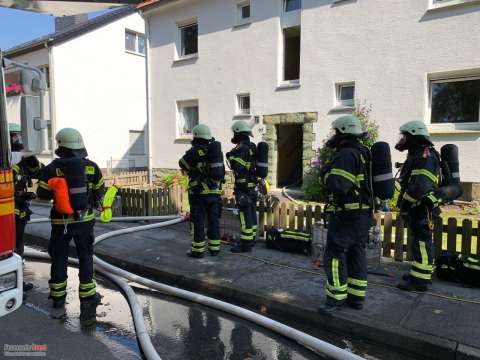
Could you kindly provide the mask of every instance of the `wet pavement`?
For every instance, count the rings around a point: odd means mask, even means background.
[[[63,313],[51,308],[47,299],[48,293],[49,264],[40,262],[27,262],[25,272],[27,281],[32,282],[35,287],[28,295],[22,308],[15,312],[0,319],[0,344],[45,344],[48,348],[45,358],[58,359],[142,359],[135,335],[133,323],[128,305],[122,294],[118,292],[113,284],[101,277],[97,277],[98,289],[104,297],[101,304],[97,309],[97,322],[94,326],[82,327],[79,320],[78,279],[78,269],[70,267],[68,272],[69,276],[67,304]],[[291,341],[250,323],[221,312],[193,304],[184,302],[137,286],[135,290],[143,310],[146,324],[154,344],[163,360],[284,360],[323,359]],[[409,358],[361,342],[343,338],[318,329],[304,329],[322,339],[351,350],[368,359],[386,359],[405,360]],[[299,328],[303,326],[294,322],[289,324]]]

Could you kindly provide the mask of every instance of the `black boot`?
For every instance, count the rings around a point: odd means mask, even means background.
[[[397,288],[407,291],[413,291],[424,292],[428,290],[428,287],[427,282],[423,282],[416,280],[411,276],[408,276],[407,280],[403,279],[400,283],[397,284]]]
[[[187,253],[187,256],[193,258],[202,258],[204,257],[204,253],[198,252],[192,252],[190,249]]]
[[[320,313],[330,313],[341,309],[343,305],[343,301],[339,301],[334,299],[330,297],[327,297],[325,302],[325,306],[323,308],[319,308],[318,311]]]
[[[33,289],[33,285],[34,284],[30,283],[23,282],[23,291],[25,292],[29,291]]]
[[[65,305],[65,297],[58,298],[54,297],[51,297],[52,301],[52,307],[56,309],[63,308]]]
[[[362,310],[364,306],[364,305],[363,301],[357,301],[351,300],[347,298],[346,305],[353,309],[358,310]]]
[[[411,275],[408,273],[406,273],[402,275],[402,280],[408,281],[410,279]],[[428,284],[432,284],[432,281],[430,280],[425,280]]]
[[[244,253],[251,252],[251,247],[247,246],[246,246],[240,242],[231,247],[231,252],[234,253]]]
[[[81,299],[80,310],[80,320],[82,323],[93,322],[96,320],[96,310],[97,306],[101,303],[102,296],[98,293],[96,293],[96,294],[86,299],[82,300]]]

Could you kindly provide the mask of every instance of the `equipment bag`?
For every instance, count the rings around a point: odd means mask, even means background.
[[[463,257],[452,252],[443,251],[436,259],[436,272],[438,277],[444,280],[462,283],[466,285],[480,287],[480,260],[470,256],[466,257]]]
[[[306,255],[310,255],[311,251],[311,238],[310,234],[298,231],[278,229],[273,227],[272,229],[268,230],[266,236],[266,248],[273,249],[283,251],[296,253],[300,253]]]

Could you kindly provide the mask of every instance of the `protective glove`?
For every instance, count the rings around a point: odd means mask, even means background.
[[[431,211],[439,207],[441,203],[441,199],[435,196],[434,191],[430,192],[422,199],[422,204],[426,206]]]

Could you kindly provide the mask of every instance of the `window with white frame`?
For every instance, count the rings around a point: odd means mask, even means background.
[[[193,127],[199,124],[199,107],[198,100],[190,100],[186,101],[177,101],[177,120],[178,136],[191,136]]]
[[[430,7],[432,8],[443,7],[447,7],[459,5],[470,4],[478,3],[480,1],[478,0],[430,0]]]
[[[125,30],[125,47],[126,51],[131,52],[138,54],[144,55],[145,53],[145,36],[142,34],[128,30]]]
[[[193,22],[187,24],[179,25],[179,40],[180,40],[178,52],[178,57],[183,57],[198,54],[198,22]]]
[[[430,120],[431,124],[480,124],[480,76],[476,77],[439,80],[430,81],[430,111],[431,115]]]
[[[250,94],[240,94],[238,95],[237,96],[237,109],[236,114],[239,115],[250,115],[251,111],[250,108]]]
[[[129,133],[129,141],[130,143],[129,154],[133,156],[140,156],[145,155],[145,132],[141,130],[130,130]]]
[[[298,10],[300,10],[302,5],[301,2],[301,0],[284,0],[284,11],[287,12]]]
[[[251,9],[250,0],[246,0],[248,1],[242,1],[237,4],[237,8],[236,12],[237,12],[236,16],[236,20],[237,24],[243,24],[249,22],[251,15]]]
[[[295,26],[283,30],[284,34],[283,65],[283,81],[287,82],[291,82],[298,83],[300,76],[300,66],[301,58],[300,60],[301,44],[301,31],[300,26]]]
[[[355,92],[355,85],[352,81],[352,83],[340,83],[336,84],[336,106],[341,106],[350,107],[354,106]]]

